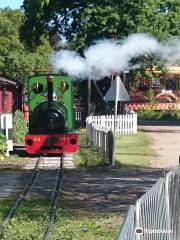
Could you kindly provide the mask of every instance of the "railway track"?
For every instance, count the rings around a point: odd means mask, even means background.
[[[16,209],[20,206],[21,202],[25,200],[28,194],[30,194],[31,190],[32,190],[34,185],[38,178],[40,169],[40,165],[43,161],[43,157],[41,155],[37,160],[37,161],[33,170],[30,180],[18,197],[16,199],[12,206],[9,210],[3,221],[3,222],[0,228],[0,239],[2,238],[4,231],[10,220],[15,213]],[[62,186],[63,170],[63,154],[60,158],[59,167],[57,168],[55,180],[53,190],[52,188],[51,201],[51,209],[49,215],[49,220],[46,231],[45,231],[44,235],[43,240],[48,240],[53,230],[53,228],[56,218],[57,203],[59,198],[60,191]]]
[[[63,170],[63,157],[61,157],[60,161],[60,165],[57,172],[55,186],[54,184],[54,189],[51,200],[52,202],[51,208],[49,221],[47,229],[44,236],[44,240],[48,240],[51,234],[55,221],[57,206],[57,204],[61,187],[62,187]]]

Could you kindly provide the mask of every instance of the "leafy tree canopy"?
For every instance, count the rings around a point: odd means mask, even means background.
[[[113,36],[113,35],[119,38],[125,37],[131,33],[144,32],[160,40],[167,39],[173,35],[180,35],[180,4],[179,0],[148,0],[144,1],[140,0],[110,0],[84,0],[80,1],[74,0],[38,0],[34,1],[28,0],[24,0],[23,6],[25,13],[25,18],[24,25],[22,29],[22,35],[26,37],[27,43],[31,46],[35,43],[39,43],[40,37],[42,35],[48,33],[52,40],[58,36],[62,39],[66,39],[75,49],[82,49],[96,39],[108,38]]]
[[[21,30],[22,35],[31,48],[34,44],[40,43],[40,37],[44,34],[48,34],[54,46],[59,40],[66,39],[68,45],[72,48],[80,51],[93,42],[93,41],[106,38],[115,38],[122,39],[133,33],[146,33],[156,38],[161,41],[169,38],[172,36],[180,36],[180,0],[105,0],[33,0],[24,0],[23,7],[25,14],[24,24]],[[132,76],[133,82],[136,78],[138,79],[146,74],[146,77],[151,78],[152,76],[150,71],[146,72],[147,68],[151,69],[156,64],[161,70],[164,66],[162,62],[152,56],[144,56],[137,59],[132,59],[132,61],[139,61],[143,62],[144,66],[141,70],[132,71],[129,75]],[[93,98],[97,95],[92,92]],[[85,95],[83,99],[87,99]]]
[[[45,38],[46,37],[41,36],[42,44],[35,48],[33,51],[26,47],[20,40],[20,36],[19,31],[23,21],[24,15],[22,11],[18,10],[12,10],[7,8],[3,10],[0,8],[0,74],[16,80],[22,80],[33,71],[37,70],[38,71],[42,71],[48,69],[48,55],[51,50],[49,43]]]

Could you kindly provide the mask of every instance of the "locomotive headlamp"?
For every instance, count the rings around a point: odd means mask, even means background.
[[[32,88],[34,92],[34,93],[38,94],[42,92],[43,90],[43,84],[39,83],[40,82],[35,82],[32,86]]]
[[[70,140],[70,144],[73,145],[74,145],[78,142],[77,141],[75,138],[71,138]]]
[[[32,146],[33,144],[33,140],[31,139],[27,139],[26,142],[28,146]]]
[[[63,94],[69,87],[69,85],[64,81],[62,81],[60,85],[60,89]]]

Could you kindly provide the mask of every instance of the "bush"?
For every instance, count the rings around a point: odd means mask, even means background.
[[[14,142],[19,143],[20,143],[24,142],[24,138],[28,130],[27,124],[25,120],[24,121],[24,116],[22,111],[18,110],[14,113],[13,120],[13,130]]]
[[[138,118],[143,119],[157,119],[158,117],[158,112],[151,110],[139,110],[138,112],[137,110]]]
[[[86,132],[86,129],[80,129],[79,132],[78,140],[80,145],[88,145],[89,144]]]
[[[180,110],[178,110],[174,112],[174,116],[178,121],[180,118]]]
[[[89,144],[85,129],[81,129],[79,133],[79,144],[84,146],[79,148],[75,161],[75,165],[79,167],[90,167],[101,166],[106,164],[104,156],[103,151],[95,146]]]
[[[172,120],[170,119],[179,120],[180,118],[180,111],[178,110],[174,111],[176,110],[164,110],[160,111],[150,110],[138,110],[137,112],[139,120],[140,119],[156,120],[163,119],[167,119]]]
[[[2,134],[0,134],[0,160],[4,160],[4,159],[6,156],[7,148],[6,137]]]

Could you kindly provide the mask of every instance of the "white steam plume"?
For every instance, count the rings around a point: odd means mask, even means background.
[[[180,60],[180,38],[176,37],[175,37],[171,39],[167,42],[160,43],[159,52],[160,56],[164,59],[168,61],[166,62],[172,63],[174,64],[179,62]]]
[[[147,54],[156,53],[164,59],[167,59],[172,62],[180,60],[180,39],[177,38],[172,40],[167,43],[159,43],[155,38],[149,37],[145,34],[134,34],[129,36],[126,40],[124,44],[120,45],[113,42],[108,41],[104,41],[95,45],[90,46],[84,53],[84,57],[82,57],[77,53],[73,51],[63,50],[52,54],[53,64],[55,69],[63,71],[72,76],[76,78],[85,79],[89,78],[91,79],[98,80],[111,75],[112,71],[119,72],[130,68],[129,64],[131,59],[138,56]],[[133,65],[132,68],[136,68]]]

